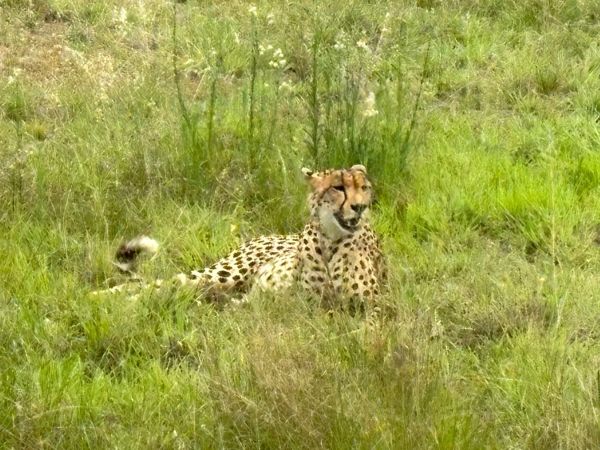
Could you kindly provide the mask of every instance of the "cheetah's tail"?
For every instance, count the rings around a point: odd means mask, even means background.
[[[121,244],[116,253],[116,262],[114,263],[117,268],[123,272],[133,274],[135,271],[138,259],[141,255],[153,255],[157,253],[160,244],[154,239],[147,236],[143,235],[134,238],[127,242]]]

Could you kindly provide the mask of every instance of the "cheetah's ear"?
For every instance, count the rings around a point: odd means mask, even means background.
[[[322,173],[318,172],[314,172],[313,170],[306,168],[301,168],[304,175],[305,179],[309,184],[313,190],[320,190],[323,183]]]
[[[367,174],[367,170],[365,166],[360,164],[356,164],[358,165],[353,165],[350,170],[357,170],[362,172],[366,175]]]

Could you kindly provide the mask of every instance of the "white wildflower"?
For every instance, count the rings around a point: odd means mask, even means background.
[[[248,11],[251,15],[256,17],[257,15],[257,9],[256,5],[252,4],[248,7]]]
[[[381,35],[385,35],[385,34],[389,33],[390,29],[389,29],[388,25],[391,15],[388,11],[385,15],[382,28],[381,31]]]
[[[364,108],[362,112],[362,116],[367,118],[375,116],[379,113],[376,107],[376,100],[374,92],[370,91],[367,96],[364,100]]]
[[[268,65],[273,68],[283,68],[286,66],[287,62],[281,49],[280,48],[276,48],[273,52],[271,61],[269,61]],[[274,48],[270,45],[265,49],[270,50]]]
[[[335,38],[335,42],[333,46],[334,49],[338,51],[345,49],[347,46],[348,39],[346,34],[344,31],[340,31],[336,36]]]
[[[283,81],[279,86],[279,90],[283,91],[287,91],[292,92],[294,89],[294,85],[288,81]]]
[[[267,16],[267,24],[270,26],[274,24],[275,22],[275,17],[273,13],[269,13]]]
[[[259,49],[259,54],[262,55],[266,53],[270,53],[273,49],[273,46],[270,44],[269,43],[266,47],[261,44],[260,43],[258,47]]]
[[[287,65],[287,60],[283,57],[284,55],[281,49],[280,48],[276,48],[273,52],[271,61],[269,61],[268,65],[273,68],[283,68]],[[266,47],[268,50],[272,50],[274,48],[270,45]]]
[[[146,10],[144,0],[138,0],[137,4],[138,14],[140,18],[143,22],[145,22],[147,18]]]
[[[118,19],[121,24],[124,25],[127,23],[128,14],[126,9],[123,7],[121,7],[119,13]]]
[[[360,39],[360,40],[356,42],[357,47],[358,47],[366,51],[370,51],[370,49],[365,39]]]
[[[287,62],[288,61],[284,59],[276,60],[275,59],[270,61],[269,61],[268,65],[273,68],[278,69],[282,69],[286,66]]]
[[[344,49],[345,49],[345,44],[341,42],[338,41],[337,40],[333,46],[333,47],[335,50],[340,51]]]

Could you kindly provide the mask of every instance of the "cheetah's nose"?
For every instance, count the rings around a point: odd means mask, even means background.
[[[355,204],[351,205],[352,210],[353,210],[360,216],[367,207],[367,205],[365,204]]]

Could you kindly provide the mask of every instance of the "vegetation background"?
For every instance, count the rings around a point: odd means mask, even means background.
[[[599,448],[600,442],[600,3],[595,0],[315,1],[169,1],[1,0],[0,15],[0,448],[320,448]],[[382,320],[373,326],[340,312],[331,316],[298,293],[290,298],[255,298],[249,305],[218,310],[180,293],[146,295],[137,299],[89,297],[88,292],[119,281],[110,261],[119,241],[144,232],[158,238],[164,247],[156,259],[142,268],[146,277],[163,276],[208,264],[243,240],[259,234],[297,231],[307,216],[300,167],[341,167],[359,163],[368,167],[380,199],[373,221],[383,240],[391,271]]]

